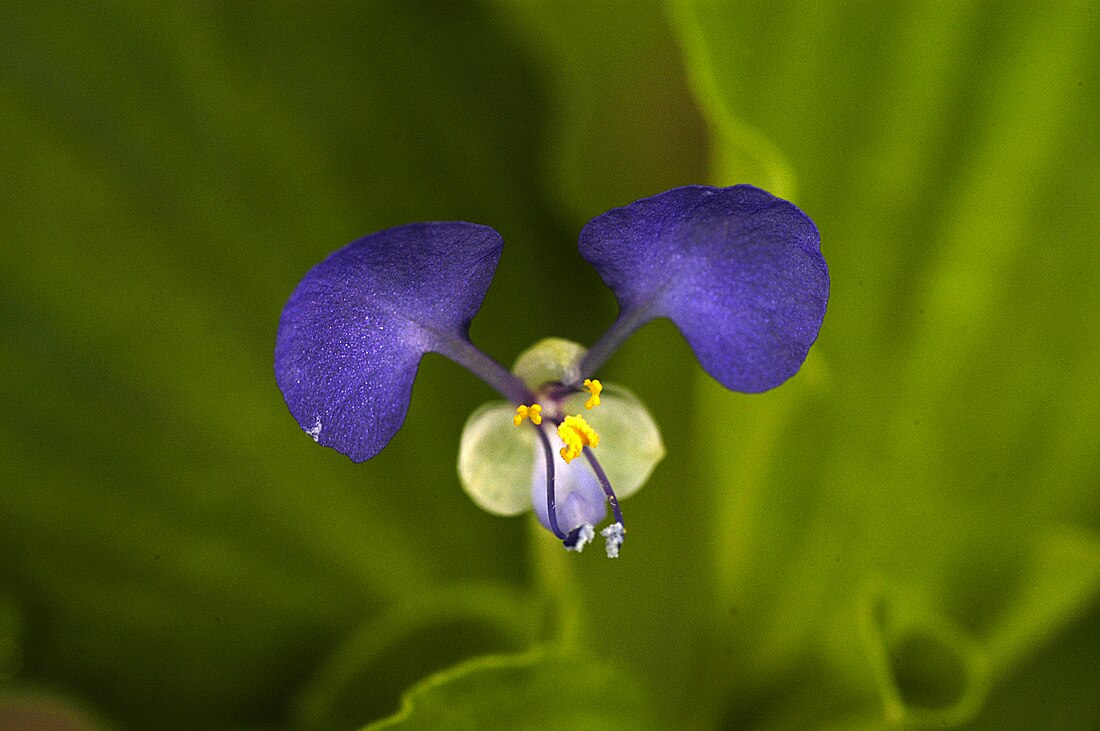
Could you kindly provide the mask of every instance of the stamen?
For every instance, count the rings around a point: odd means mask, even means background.
[[[609,558],[617,558],[619,555],[619,550],[625,538],[625,529],[622,523],[617,522],[607,527],[601,531],[601,535],[606,539],[606,553]]]
[[[581,552],[587,544],[593,541],[595,537],[594,527],[590,524],[585,524],[570,532],[570,533],[563,542],[566,549],[570,551]]]
[[[541,424],[542,420],[541,412],[543,408],[537,403],[529,406],[525,405],[518,406],[513,420],[516,427],[520,426],[525,418],[530,418],[531,422],[537,426]]]
[[[603,490],[613,513],[616,523],[624,526],[623,531],[625,534],[625,525],[618,500],[602,467],[592,452],[590,448],[584,448],[583,452]]]
[[[591,409],[600,405],[600,395],[603,389],[602,383],[597,379],[585,379],[583,383],[583,388],[588,391],[591,395],[584,405],[586,409]]]
[[[542,429],[537,426],[534,427],[543,448],[546,465],[546,490],[547,512],[550,527],[555,536],[561,540],[566,541],[568,537],[561,530],[557,521],[554,462],[552,456],[552,449],[548,438]]]
[[[582,449],[599,446],[599,435],[587,422],[584,418],[578,415],[568,415],[558,427],[558,435],[566,445],[558,452],[568,464],[579,455]]]

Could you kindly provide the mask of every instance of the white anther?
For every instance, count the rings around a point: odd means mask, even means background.
[[[608,558],[617,558],[619,555],[619,550],[625,538],[625,529],[622,523],[616,522],[601,531],[601,535],[606,539],[606,551]]]
[[[572,545],[566,545],[567,550],[581,552],[586,545],[594,540],[595,534],[594,527],[590,524],[584,524],[579,528],[576,540]]]

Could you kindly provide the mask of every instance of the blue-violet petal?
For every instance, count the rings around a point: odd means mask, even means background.
[[[598,215],[585,226],[580,235],[580,252],[616,294],[621,309],[619,326],[628,332],[655,317],[666,317],[677,324],[705,370],[729,389],[752,393],[774,388],[797,372],[816,338],[824,316],[829,290],[828,270],[819,249],[820,237],[812,220],[791,203],[750,185],[725,188],[688,185]]]
[[[467,340],[469,323],[482,304],[502,250],[502,238],[491,227],[461,222],[437,222],[404,225],[375,233],[341,248],[308,272],[295,289],[282,312],[275,351],[275,375],[288,407],[300,426],[319,443],[333,448],[358,462],[371,458],[389,442],[405,418],[419,361],[427,351],[454,350],[447,343]]]

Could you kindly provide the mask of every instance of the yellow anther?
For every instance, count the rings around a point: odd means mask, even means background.
[[[587,422],[582,416],[576,415],[567,416],[558,427],[558,435],[566,445],[560,451],[560,455],[568,463],[577,457],[585,446],[597,447],[599,443],[599,435]]]
[[[541,424],[542,420],[541,412],[542,406],[536,403],[530,406],[524,405],[518,406],[513,420],[515,426],[519,427],[525,418],[530,418],[533,424],[537,425]]]
[[[584,389],[588,391],[591,395],[584,405],[586,409],[591,409],[600,405],[600,395],[603,389],[602,383],[596,379],[585,379],[583,384]]]

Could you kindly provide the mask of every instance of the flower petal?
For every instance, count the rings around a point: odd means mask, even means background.
[[[813,222],[794,205],[750,185],[723,188],[692,186],[674,189],[608,212],[591,220],[580,233],[580,251],[617,295],[621,310],[612,347],[642,324],[656,317],[667,317],[678,325],[704,369],[729,389],[754,393],[775,387],[797,372],[818,334],[825,312],[829,288],[827,267],[819,249],[819,234]],[[591,355],[597,366],[610,354],[611,348],[596,344]]]
[[[636,493],[646,482],[659,461],[665,456],[665,449],[658,426],[643,403],[629,390],[613,384],[605,384],[601,397],[601,406],[586,411],[583,405],[588,396],[585,392],[566,399],[565,408],[568,413],[581,413],[600,436],[600,445],[594,451],[618,498],[622,500]]]
[[[470,320],[478,312],[504,245],[498,233],[486,226],[460,222],[415,223],[378,232],[345,246],[311,269],[297,286],[283,310],[275,350],[275,375],[290,411],[303,429],[323,446],[329,446],[359,462],[374,456],[388,443],[404,421],[418,364],[425,351],[455,350],[451,343],[466,341]]]
[[[556,476],[555,480],[556,514],[559,527],[565,534],[586,524],[596,525],[602,522],[607,513],[608,506],[602,489],[586,460],[582,457],[567,463],[559,459],[555,451],[554,455]],[[547,530],[552,530],[549,522],[546,502],[545,459],[543,450],[537,448],[534,452],[535,458],[534,470],[527,478],[529,504],[533,506],[537,518]]]
[[[517,515],[531,509],[531,486],[536,450],[540,451],[530,424],[514,425],[515,408],[508,402],[490,402],[476,409],[467,420],[461,435],[458,462],[458,473],[464,490],[477,505],[489,513],[505,516]],[[545,485],[545,471],[536,482]],[[543,487],[543,500],[545,503],[545,487]]]

